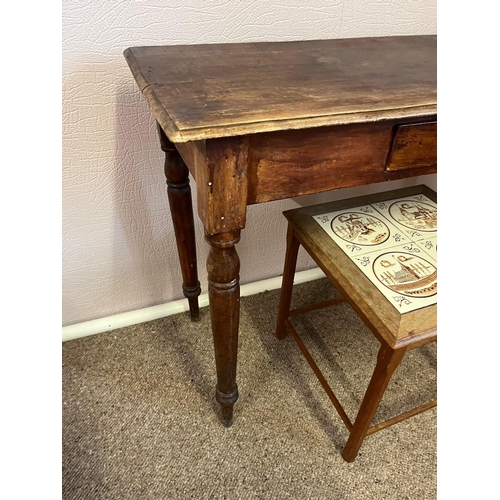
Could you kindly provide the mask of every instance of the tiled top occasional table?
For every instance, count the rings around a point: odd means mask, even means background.
[[[260,43],[136,47],[128,48],[124,54],[131,71],[157,122],[161,147],[164,152],[169,201],[181,265],[184,295],[188,298],[193,321],[198,317],[199,286],[189,172],[196,181],[197,212],[204,226],[206,240],[210,248],[207,260],[208,286],[217,373],[216,399],[221,405],[223,423],[230,426],[238,393],[236,381],[239,317],[239,260],[236,249],[241,230],[245,228],[248,205],[332,190],[428,174],[436,172],[437,89],[436,80],[436,35]]]
[[[350,432],[343,454],[346,461],[354,460],[365,437],[373,433],[435,406],[435,400],[375,426],[370,425],[392,375],[407,351],[437,340],[437,212],[436,193],[424,185],[399,190],[292,210],[284,213],[289,223],[285,264],[276,335],[282,340],[287,330],[292,334]],[[312,309],[333,305],[345,300],[352,306],[381,344],[374,372],[354,424],[350,421],[340,403],[297,333],[290,318]],[[290,305],[297,254],[301,244],[342,294],[342,299],[332,300],[290,312]]]

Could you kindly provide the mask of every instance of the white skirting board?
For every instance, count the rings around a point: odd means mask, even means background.
[[[62,328],[62,340],[63,342],[96,334],[157,319],[179,313],[184,312],[189,310],[187,299],[181,299],[176,301],[111,316],[67,326]],[[262,292],[281,288],[282,280],[282,276],[277,277],[243,285],[240,288],[240,297],[248,296]],[[318,268],[314,268],[295,273],[294,284],[298,284],[326,277],[322,270]],[[199,296],[199,306],[202,307],[208,306],[208,296],[206,293]]]

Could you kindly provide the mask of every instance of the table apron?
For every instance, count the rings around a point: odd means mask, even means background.
[[[420,162],[401,170],[391,170],[387,168],[397,124],[393,122],[379,122],[300,130],[293,130],[264,134],[256,134],[250,137],[248,160],[248,204],[252,204],[333,190],[434,173],[437,171],[435,155],[428,158],[427,164]],[[434,128],[428,134],[437,134]]]
[[[438,169],[435,148],[429,153],[429,143],[436,144],[435,116],[409,120],[387,121],[313,128],[300,130],[289,130],[175,144],[197,183],[198,213],[210,235],[244,228],[246,219],[246,205],[254,204],[334,190],[435,173]],[[409,133],[402,151],[397,132],[403,124],[411,132],[413,126],[418,133]],[[404,154],[403,168],[394,168],[394,151],[397,146]],[[435,124],[427,128],[426,123]]]

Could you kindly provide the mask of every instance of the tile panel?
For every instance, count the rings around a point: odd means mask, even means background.
[[[417,195],[400,198],[312,216],[315,220],[332,239],[350,258],[401,314],[432,305],[437,303],[437,204],[423,195]]]

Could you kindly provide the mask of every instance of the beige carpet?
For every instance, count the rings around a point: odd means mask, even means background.
[[[436,408],[366,438],[355,463],[344,463],[340,453],[347,438],[347,430],[291,337],[279,342],[274,335],[279,290],[242,298],[239,349],[238,380],[240,398],[235,406],[234,425],[227,430],[220,423],[215,398],[215,370],[208,308],[201,309],[201,323],[190,323],[188,313],[63,343],[63,499],[308,499],[436,499]],[[378,343],[346,303],[297,318],[294,324],[350,416],[353,420],[375,363]],[[436,348],[435,344],[408,353],[390,384],[374,421],[381,421],[436,397]],[[325,299],[337,293],[326,279],[295,286],[294,307]]]

